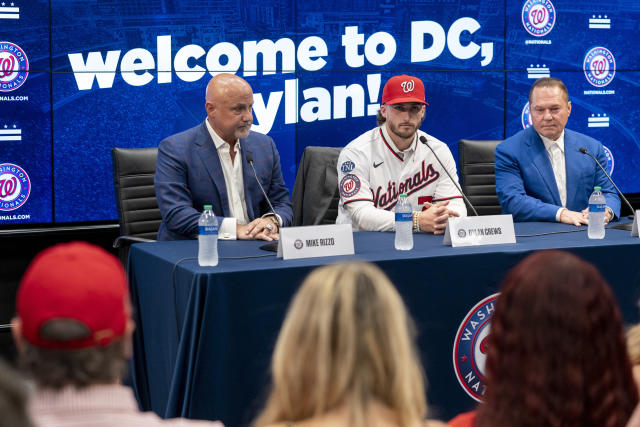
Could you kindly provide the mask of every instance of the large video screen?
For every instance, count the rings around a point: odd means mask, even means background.
[[[608,150],[608,166],[623,193],[640,193],[640,176],[636,159],[640,158],[640,123],[636,106],[640,73],[637,27],[640,17],[640,3],[623,0],[593,3],[586,0],[457,0],[359,0],[312,2],[282,0],[7,0],[0,3],[0,228],[36,225],[105,222],[117,219],[110,152],[112,147],[153,147],[169,135],[197,125],[205,119],[204,90],[211,76],[225,71],[245,77],[254,89],[254,130],[272,135],[280,153],[285,183],[292,190],[299,160],[306,145],[343,146],[366,130],[375,126],[384,83],[390,76],[403,73],[419,76],[424,82],[429,105],[422,129],[447,143],[456,157],[458,139],[502,139],[529,125],[527,95],[533,79],[546,75],[562,78],[568,85],[573,108],[568,127],[601,140]]]

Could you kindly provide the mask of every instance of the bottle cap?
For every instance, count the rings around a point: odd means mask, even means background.
[[[600,191],[601,189],[601,187],[599,186],[595,186],[594,189],[594,191]]]
[[[212,210],[212,205],[204,205],[204,210]]]

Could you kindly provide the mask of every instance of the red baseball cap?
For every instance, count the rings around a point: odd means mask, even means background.
[[[17,314],[22,323],[22,335],[28,342],[37,347],[52,349],[75,349],[106,346],[124,333],[129,315],[126,307],[128,299],[128,287],[125,273],[118,259],[103,249],[85,242],[74,242],[56,245],[41,252],[32,262],[23,276],[17,294]],[[40,334],[41,327],[48,321],[55,319],[71,319],[82,323],[89,329],[89,335],[80,339],[62,341],[45,339]]]
[[[383,104],[391,105],[401,103],[421,103],[426,105],[430,105],[425,100],[425,95],[424,84],[419,78],[406,75],[398,75],[390,78],[386,83],[383,89],[382,100]]]

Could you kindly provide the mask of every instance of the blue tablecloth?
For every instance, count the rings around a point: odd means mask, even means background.
[[[223,420],[228,427],[247,425],[262,405],[267,391],[269,362],[277,334],[291,298],[308,272],[317,266],[344,260],[358,259],[373,262],[382,268],[397,286],[417,324],[420,354],[427,375],[430,416],[447,419],[474,406],[475,402],[463,391],[454,374],[452,354],[456,332],[468,311],[482,299],[496,292],[506,272],[529,253],[540,249],[559,248],[566,249],[595,264],[612,286],[627,322],[638,322],[637,302],[640,295],[640,239],[631,237],[628,231],[608,229],[604,240],[588,240],[585,228],[575,232],[530,237],[537,233],[576,231],[575,227],[552,223],[516,223],[517,244],[454,248],[442,245],[442,236],[414,235],[414,250],[407,252],[394,251],[392,233],[354,232],[355,255],[285,261],[258,249],[264,242],[244,241],[221,241],[219,247],[221,261],[217,267],[198,267],[196,241],[155,242],[134,245],[130,251],[129,271],[132,296],[138,328],[134,337],[133,383],[142,408],[152,410],[163,416]]]

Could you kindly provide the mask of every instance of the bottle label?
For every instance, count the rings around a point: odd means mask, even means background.
[[[216,225],[205,225],[207,226],[200,225],[199,228],[199,235],[217,235],[218,233],[218,226]]]
[[[396,212],[395,215],[395,220],[396,222],[401,221],[413,221],[413,216],[412,212]]]
[[[589,204],[589,210],[590,212],[599,213],[604,213],[606,208],[606,204]]]

